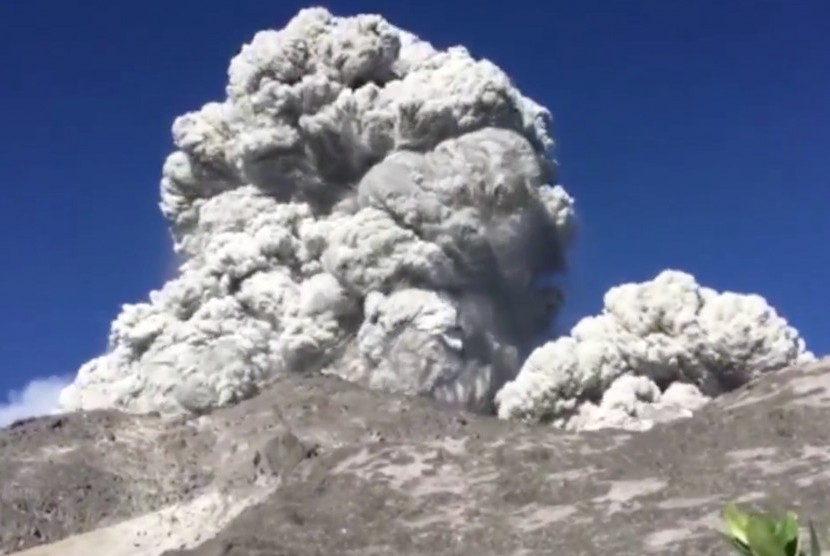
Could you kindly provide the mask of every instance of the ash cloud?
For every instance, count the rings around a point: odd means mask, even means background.
[[[126,305],[111,327],[108,352],[84,365],[60,399],[65,409],[117,407],[132,411],[201,412],[251,396],[272,377],[291,372],[328,372],[377,388],[432,397],[447,404],[491,411],[494,392],[515,374],[531,347],[526,340],[546,328],[562,297],[559,291],[533,289],[537,274],[562,270],[574,222],[573,199],[555,181],[555,165],[550,158],[549,112],[515,90],[506,74],[487,60],[476,60],[461,46],[442,51],[374,15],[337,18],[323,8],[304,9],[281,30],[259,32],[229,64],[227,98],[175,119],[172,132],[176,149],[164,162],[160,206],[170,224],[181,265],[178,276],[150,295],[149,302]]]
[[[226,98],[175,119],[172,130],[175,148],[163,165],[160,208],[169,222],[180,265],[177,275],[142,303],[125,305],[111,327],[108,352],[85,364],[60,397],[64,410],[116,407],[132,412],[201,413],[255,395],[266,383],[284,373],[330,373],[372,388],[430,397],[451,406],[496,413],[502,418],[549,422],[567,428],[645,428],[657,419],[681,416],[751,377],[810,357],[797,333],[760,297],[718,292],[699,286],[689,274],[667,271],[649,283],[620,285],[606,294],[604,314],[581,321],[570,335],[536,348],[564,299],[558,287],[537,288],[538,277],[564,271],[567,250],[575,231],[574,200],[557,181],[548,110],[520,94],[503,70],[460,47],[439,50],[377,16],[336,17],[322,7],[303,10],[282,29],[258,32],[229,64]]]
[[[507,383],[496,395],[499,416],[504,419],[551,422],[560,427],[574,429],[621,428],[639,430],[650,428],[654,423],[689,415],[713,397],[736,388],[765,373],[814,359],[797,331],[759,295],[717,291],[700,285],[691,274],[667,269],[650,281],[625,284],[611,288],[604,296],[604,306],[600,315],[583,318],[568,335],[545,344],[532,353],[515,379]]]

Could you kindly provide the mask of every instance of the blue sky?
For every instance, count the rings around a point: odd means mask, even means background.
[[[583,227],[567,281],[571,298],[559,327],[568,328],[580,316],[598,311],[606,288],[622,282],[646,280],[667,266],[687,270],[714,288],[761,293],[800,330],[815,353],[830,353],[830,248],[830,34],[830,4],[824,0],[698,0],[691,2],[596,0],[590,2],[447,0],[342,2],[324,4],[337,13],[377,12],[442,47],[463,43],[476,56],[489,58],[509,72],[521,90],[553,111],[562,182],[576,198]],[[109,324],[122,303],[142,300],[170,274],[172,261],[166,228],[157,208],[160,167],[171,146],[169,128],[175,116],[222,97],[228,61],[257,29],[282,26],[303,4],[290,1],[145,0],[141,2],[29,0],[0,2],[0,126],[6,137],[0,149],[0,308],[0,393],[21,388],[33,378],[73,374],[80,364],[105,349]]]

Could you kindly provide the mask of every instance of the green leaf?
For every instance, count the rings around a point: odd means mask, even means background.
[[[748,538],[746,533],[750,518],[748,514],[741,512],[734,503],[730,502],[724,507],[724,516],[727,526],[726,534],[731,538],[735,539],[747,546],[749,545]]]
[[[785,553],[783,544],[776,535],[776,523],[770,519],[764,516],[752,516],[746,529],[746,533],[752,553],[756,556],[789,556]]]
[[[779,542],[779,546],[783,547],[786,556],[799,556],[800,550],[800,533],[797,514],[789,510],[783,519],[776,524],[775,531],[776,536]]]
[[[734,538],[727,534],[721,533],[728,544],[737,550],[741,555],[746,556],[753,556],[749,546],[743,543],[739,540]]]

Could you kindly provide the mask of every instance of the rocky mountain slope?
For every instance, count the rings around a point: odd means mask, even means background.
[[[367,390],[334,377],[285,375],[250,400],[205,415],[169,420],[156,415],[131,415],[109,410],[78,412],[17,423],[0,433],[0,553],[24,556],[197,556],[436,555],[729,554],[716,531],[724,502],[735,499],[765,507],[789,506],[821,522],[830,512],[826,486],[830,473],[830,359],[773,372],[713,401],[688,418],[660,424],[645,432],[611,430],[570,432],[543,425],[528,425],[438,408],[429,400]]]

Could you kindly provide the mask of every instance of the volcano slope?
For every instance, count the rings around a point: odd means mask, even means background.
[[[171,419],[101,410],[40,418],[16,424],[0,433],[0,517],[0,553],[30,556],[116,555],[155,556],[477,555],[618,554],[728,554],[717,531],[724,502],[738,500],[760,509],[792,508],[824,525],[830,506],[825,486],[830,478],[830,360],[826,359],[771,373],[707,404],[690,418],[661,423],[644,432],[610,430],[570,432],[544,425],[528,425],[436,407],[433,401],[365,389],[332,376],[285,376],[253,398],[203,416]]]

